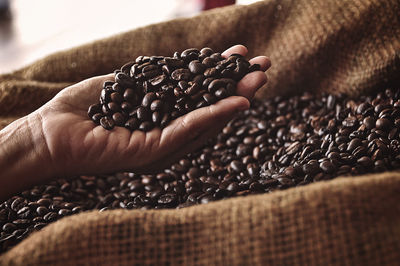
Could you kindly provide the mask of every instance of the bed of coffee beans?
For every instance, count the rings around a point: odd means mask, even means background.
[[[88,115],[96,124],[100,124],[105,129],[110,130],[116,126],[124,127],[132,131],[137,130],[148,131],[155,127],[165,127],[170,121],[195,109],[209,105],[234,94],[236,90],[236,83],[246,74],[260,69],[260,65],[256,64],[251,65],[241,54],[234,54],[226,58],[215,52],[210,48],[204,48],[200,50],[191,47],[181,53],[175,52],[173,57],[153,56],[139,56],[134,62],[130,62],[115,71],[115,82],[109,81],[104,83],[99,103],[91,105],[88,110]]]
[[[259,193],[265,193],[334,178],[340,175],[354,175],[400,169],[400,89],[387,89],[374,96],[367,96],[354,100],[341,95],[316,95],[308,93],[288,98],[277,97],[262,102],[255,100],[249,110],[241,113],[227,124],[223,130],[202,148],[184,157],[170,167],[157,174],[147,175],[139,175],[132,173],[121,173],[105,176],[83,176],[68,180],[57,180],[46,185],[36,186],[0,204],[0,251],[4,251],[19,242],[31,233],[62,217],[88,210],[97,209],[101,211],[118,208],[131,209],[145,209],[180,208],[231,197]]]

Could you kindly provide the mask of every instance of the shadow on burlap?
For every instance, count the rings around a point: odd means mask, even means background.
[[[112,211],[103,213],[91,212],[65,218],[36,233],[0,257],[0,264],[36,265],[117,264],[158,265],[173,264],[196,265],[284,265],[301,264],[310,265],[333,264],[364,265],[390,265],[400,262],[400,173],[385,173],[354,178],[343,178],[270,194],[231,199],[205,205],[178,210],[154,211]],[[17,118],[34,110],[50,99],[61,89],[70,84],[92,76],[108,73],[139,55],[169,55],[189,47],[209,47],[221,51],[239,42],[249,47],[249,56],[269,55],[274,66],[268,71],[269,84],[258,93],[259,98],[295,94],[305,90],[316,92],[344,92],[354,97],[391,86],[400,86],[400,3],[395,0],[297,0],[270,0],[247,6],[235,6],[213,10],[192,18],[175,20],[138,29],[49,56],[13,73],[0,76],[0,128]]]

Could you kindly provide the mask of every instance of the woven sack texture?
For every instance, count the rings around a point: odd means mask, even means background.
[[[179,264],[188,265],[284,265],[301,264],[392,265],[400,262],[400,173],[394,172],[350,178],[343,178],[270,194],[236,198],[180,210],[89,212],[63,219],[34,234],[0,257],[0,264],[9,265],[82,264],[161,265]],[[296,94],[306,90],[316,92],[344,92],[354,97],[390,86],[400,86],[400,2],[396,0],[268,0],[247,6],[233,6],[209,11],[192,18],[178,19],[141,28],[49,56],[15,72],[0,76],[0,128],[39,107],[68,85],[92,76],[108,73],[140,55],[167,55],[191,47],[209,47],[220,51],[240,42],[249,48],[249,57],[268,54],[274,66],[268,71],[269,83],[258,94],[258,98]]]

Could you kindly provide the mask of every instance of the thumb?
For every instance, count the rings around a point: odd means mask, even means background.
[[[244,97],[238,96],[233,96],[219,101],[215,104],[195,110],[173,121],[170,125],[163,129],[160,141],[160,150],[178,151],[179,149],[186,150],[188,149],[182,146],[187,146],[191,151],[204,143],[209,138],[220,131],[228,121],[232,119],[236,113],[249,108],[250,104],[248,100]]]

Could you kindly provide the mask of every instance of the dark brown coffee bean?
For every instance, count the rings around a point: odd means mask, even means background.
[[[41,206],[37,208],[36,211],[40,216],[43,216],[48,213],[48,209],[44,206]]]
[[[134,90],[129,88],[127,89],[126,89],[123,95],[123,98],[128,102],[133,103],[131,104],[136,104],[137,102],[137,96]]]
[[[24,219],[29,217],[28,216],[31,214],[30,208],[27,206],[25,206],[18,210],[17,215],[22,218]]]
[[[178,203],[176,194],[168,193],[167,194],[161,195],[158,200],[157,202],[160,204],[165,205],[170,205],[170,206]]]
[[[215,60],[210,57],[207,57],[202,60],[202,64],[208,68],[211,68],[216,66],[216,60]]]
[[[115,124],[115,123],[110,117],[106,116],[100,119],[100,125],[104,128],[108,130],[110,130],[114,128]]]
[[[54,212],[48,212],[43,218],[45,219],[43,220],[50,222],[56,220],[58,218],[58,214]]]
[[[204,75],[206,78],[213,77],[217,76],[219,73],[219,71],[214,67],[210,68],[208,68],[204,71]]]
[[[192,72],[194,74],[202,74],[206,68],[206,66],[201,63],[201,62],[197,60],[194,60],[190,62],[188,67],[189,67],[190,72]]]
[[[369,116],[365,118],[364,117],[363,123],[366,127],[367,129],[371,129],[375,127],[375,119],[373,117]]]
[[[92,116],[92,121],[93,121],[97,124],[101,123],[100,122],[100,120],[103,116],[102,114],[98,113]]]
[[[39,199],[37,202],[39,205],[48,207],[52,202],[51,200],[46,198],[41,198],[43,199]]]
[[[109,104],[107,105],[109,110],[114,113],[115,112],[119,112],[121,109],[119,105],[113,102],[109,102],[111,103],[107,103]]]
[[[24,198],[19,197],[15,199],[11,204],[11,209],[16,212],[20,209],[26,206],[26,202],[25,202]]]
[[[221,88],[217,90],[216,90],[214,94],[215,94],[215,95],[218,99],[222,99],[228,97],[229,95],[226,89],[225,88]]]
[[[387,130],[391,127],[392,124],[390,120],[386,118],[379,118],[376,122],[376,128],[382,130],[386,131]]]
[[[141,121],[146,121],[150,119],[150,111],[146,108],[142,106],[137,109],[137,118]]]
[[[123,98],[118,92],[114,92],[112,93],[111,93],[110,97],[113,102],[117,104],[121,104],[123,102]]]
[[[138,128],[140,123],[139,120],[133,117],[131,118],[130,118],[126,121],[124,126],[128,129],[132,131]]]
[[[142,106],[147,107],[149,107],[151,104],[156,98],[156,94],[154,92],[150,92],[146,94],[143,98],[142,102]]]
[[[17,229],[17,226],[15,224],[11,223],[7,223],[3,225],[2,230],[7,233],[10,233]]]
[[[148,121],[146,121],[142,122],[139,126],[139,129],[146,132],[151,130],[154,126],[152,122]]]
[[[183,80],[185,81],[189,81],[191,77],[191,74],[189,70],[187,69],[180,68],[175,70],[171,73],[171,78],[174,80],[179,81]]]
[[[180,59],[172,58],[166,58],[164,59],[167,66],[173,68],[179,68],[184,66],[184,61]]]
[[[116,126],[124,126],[124,125],[126,121],[126,118],[120,113],[118,112],[113,114],[112,118],[114,121]]]
[[[364,167],[368,168],[372,166],[373,164],[372,160],[370,160],[372,159],[366,156],[364,156],[362,157],[361,158],[357,160],[357,163],[361,164]]]
[[[203,98],[208,104],[212,104],[216,102],[217,101],[216,97],[208,93],[204,93],[206,94],[203,94]]]
[[[92,104],[94,105],[90,105],[88,111],[88,116],[92,118],[94,115],[102,112],[101,105],[102,104]]]
[[[201,87],[195,83],[193,84],[187,89],[186,88],[185,94],[188,95],[193,95],[200,91]]]
[[[115,81],[121,86],[125,88],[126,88],[130,87],[134,85],[134,81],[130,78],[130,76],[122,72],[121,72],[115,75]]]
[[[335,165],[329,161],[323,161],[322,163],[321,161],[320,168],[326,173],[330,173],[328,174],[334,173],[334,172],[336,169]]]
[[[155,125],[159,125],[160,123],[162,118],[160,112],[158,112],[156,111],[152,113],[152,121]]]
[[[149,80],[152,86],[157,87],[161,86],[167,81],[167,77],[166,76],[162,74],[162,75],[157,76]]]
[[[348,152],[349,151],[353,151],[353,150],[361,145],[362,145],[362,141],[360,139],[356,138],[352,139],[347,147]]]
[[[169,114],[164,114],[162,117],[160,124],[161,128],[163,128],[167,126],[171,119]]]

